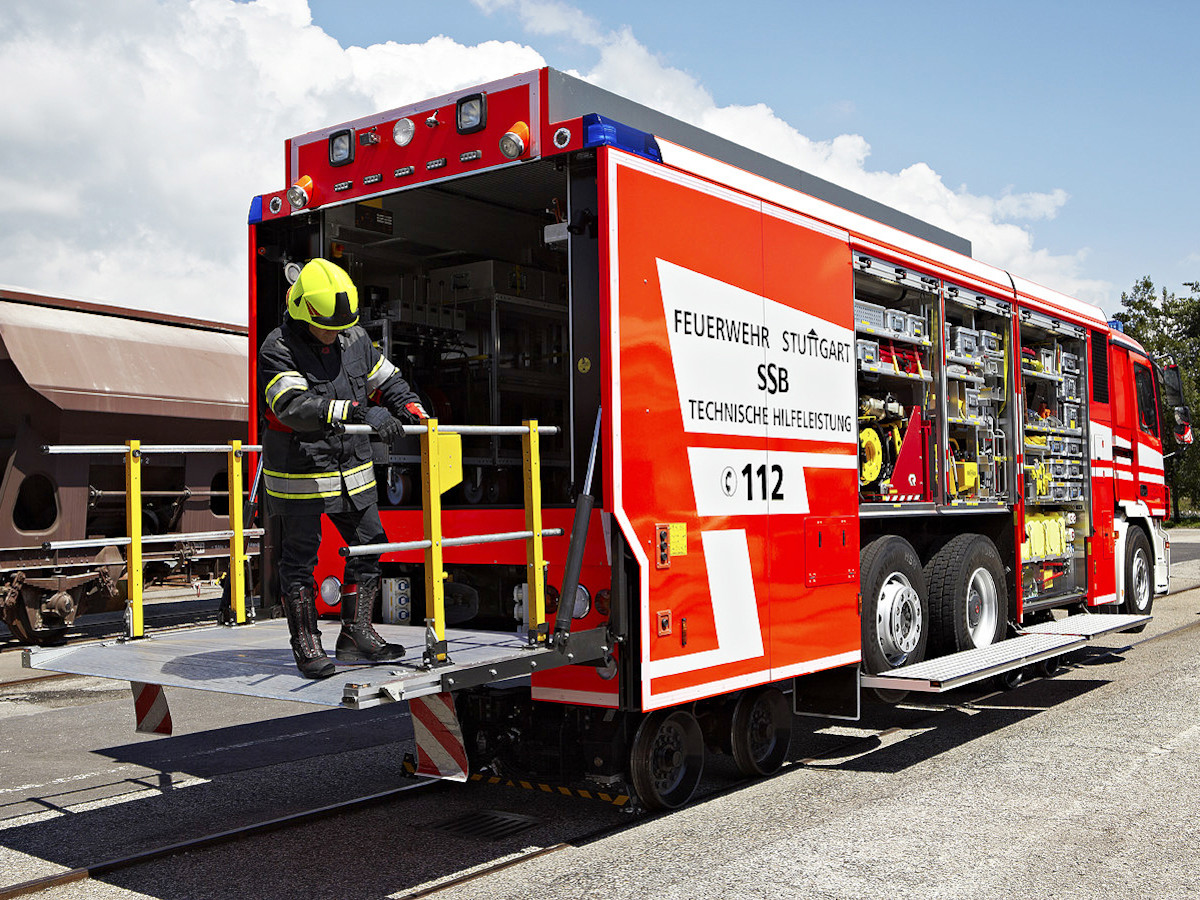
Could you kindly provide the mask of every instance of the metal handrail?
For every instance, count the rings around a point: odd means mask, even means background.
[[[428,419],[420,426],[404,426],[405,433],[421,435],[422,504],[424,536],[422,540],[341,548],[342,557],[379,556],[390,553],[424,551],[426,599],[426,664],[443,665],[449,662],[445,632],[445,580],[448,576],[443,567],[444,548],[520,540],[526,540],[527,570],[528,640],[531,645],[547,645],[549,632],[545,619],[546,588],[543,538],[560,536],[564,533],[562,528],[542,529],[539,437],[560,434],[558,426],[541,426],[534,420],[528,420],[519,426],[440,425],[436,419]],[[442,533],[441,496],[462,481],[462,435],[512,435],[522,437],[525,493],[525,531],[446,537]],[[348,433],[361,433],[372,430],[365,426],[347,426]]]
[[[341,548],[340,555],[346,558],[362,556],[372,556],[428,549],[433,543],[429,540],[381,544],[373,544]],[[533,531],[519,531],[517,532],[491,533],[456,537],[444,537],[441,542],[443,547],[458,546],[465,546],[521,540],[527,540],[533,537]],[[542,530],[541,536],[561,536],[565,533],[561,527]]]
[[[512,426],[464,425],[439,425],[438,430],[442,433],[477,436],[524,436],[530,433],[529,425]],[[343,426],[347,434],[370,434],[375,431],[368,425],[351,424]],[[429,431],[426,425],[401,425],[402,432],[406,435],[423,435]],[[560,428],[556,426],[535,425],[539,436],[553,436],[560,433]]]
[[[228,540],[235,536],[233,530],[186,533],[165,533],[154,535],[143,536],[142,543],[202,542]],[[130,537],[117,537],[45,542],[41,545],[41,549],[48,552],[110,546],[127,546],[132,542]],[[264,533],[263,528],[249,528],[242,531],[243,536],[249,538],[261,537]]]
[[[228,453],[235,450],[234,443],[229,444],[197,445],[153,445],[139,444],[139,453],[144,454]],[[131,447],[124,445],[42,445],[42,452],[51,455],[87,454],[92,455],[115,455],[128,453]],[[261,445],[243,445],[235,441],[239,453],[257,453],[262,451]]]
[[[80,549],[99,546],[127,546],[127,604],[128,638],[144,638],[144,594],[143,545],[151,544],[230,540],[230,597],[235,623],[245,624],[247,620],[245,591],[246,537],[262,537],[263,529],[244,529],[242,503],[232,500],[243,496],[242,456],[249,452],[261,452],[261,445],[244,445],[238,440],[227,444],[165,445],[143,445],[140,441],[132,440],[123,445],[44,445],[41,450],[50,455],[85,454],[89,455],[120,454],[125,456],[126,481],[125,496],[128,537],[50,542],[42,544],[45,551]],[[227,455],[227,469],[230,529],[226,531],[163,534],[142,536],[143,498],[141,468],[145,455],[154,454],[222,453]]]

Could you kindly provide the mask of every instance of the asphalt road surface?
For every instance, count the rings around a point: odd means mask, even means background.
[[[1004,693],[977,687],[897,706],[867,703],[857,724],[795,719],[790,762],[777,777],[746,784],[726,757],[711,756],[700,798],[686,809],[660,816],[634,816],[602,803],[479,784],[422,786],[360,811],[160,859],[38,894],[43,898],[368,898],[428,896],[443,898],[836,898],[1179,898],[1200,896],[1200,589],[1200,561],[1181,559],[1197,542],[1179,533],[1173,540],[1175,594],[1156,600],[1155,619],[1144,634],[1112,636],[1070,660],[1066,671]],[[134,736],[128,685],[72,676],[0,687],[0,887],[239,825],[413,784],[399,770],[412,733],[404,709],[311,712],[292,704],[172,690],[175,737]],[[463,827],[497,813],[507,816],[508,834],[472,837]],[[14,654],[1,654],[0,682],[9,681]]]

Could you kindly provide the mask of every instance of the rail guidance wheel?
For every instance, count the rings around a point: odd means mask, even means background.
[[[964,534],[955,537],[933,556],[924,569],[929,588],[930,639],[938,650],[947,653],[989,646],[1003,639],[1007,626],[1008,595],[1003,562],[993,542],[984,535]]]
[[[783,693],[773,686],[746,691],[740,695],[735,705],[731,723],[730,736],[732,755],[740,772],[747,777],[765,776],[777,771],[787,756],[791,735],[791,713]]]
[[[699,783],[703,772],[705,748],[702,731],[694,715],[687,711],[666,709],[653,712],[645,716],[635,733],[630,752],[630,774],[635,791],[648,808],[677,809],[688,802]]]
[[[1146,615],[1151,613],[1154,596],[1153,560],[1149,541],[1144,531],[1138,526],[1129,526],[1129,531],[1125,546],[1125,564],[1124,568],[1125,588],[1124,599],[1120,605],[1120,611],[1127,614]],[[1144,623],[1126,630],[1132,633],[1142,632],[1146,627]]]
[[[915,550],[905,539],[895,536],[884,536],[870,543],[861,553],[860,571],[863,596],[862,624],[863,634],[863,663],[868,672],[873,674],[920,661],[924,658],[928,636],[928,603],[925,577]]]

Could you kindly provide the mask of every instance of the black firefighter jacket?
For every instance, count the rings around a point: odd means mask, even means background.
[[[263,387],[268,427],[263,434],[263,484],[272,514],[296,515],[364,509],[378,500],[369,436],[339,432],[336,425],[347,423],[353,401],[365,405],[373,395],[397,417],[409,419],[404,406],[418,399],[396,367],[380,353],[361,326],[353,326],[340,332],[334,344],[321,345],[304,326],[288,319],[268,335],[259,351],[257,383]]]

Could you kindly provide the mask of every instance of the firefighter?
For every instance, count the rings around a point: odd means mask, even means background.
[[[285,322],[265,338],[258,357],[258,383],[263,386],[267,410],[263,444],[263,476],[268,512],[280,532],[279,572],[281,592],[297,667],[304,676],[315,679],[331,676],[336,669],[322,647],[317,622],[313,574],[320,542],[322,514],[327,515],[349,546],[386,542],[378,511],[372,449],[367,434],[345,434],[345,424],[369,424],[386,442],[403,433],[398,417],[415,423],[428,416],[395,365],[382,355],[358,323],[358,290],[344,270],[321,257],[307,263],[288,292]],[[341,627],[336,646],[337,660],[381,662],[401,658],[404,648],[384,641],[370,623],[379,588],[379,556],[359,556],[346,559],[341,607]]]

